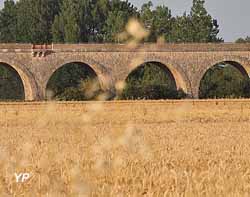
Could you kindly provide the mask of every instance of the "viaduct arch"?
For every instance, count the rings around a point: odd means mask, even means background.
[[[204,65],[204,69],[201,70],[200,75],[197,75],[197,81],[194,85],[195,89],[195,96],[196,94],[198,99],[199,95],[199,91],[201,83],[201,81],[206,74],[209,69],[219,64],[229,64],[239,70],[243,77],[249,78],[249,74],[248,73],[250,72],[249,67],[249,62],[247,62],[247,63],[239,58],[232,57],[230,58],[229,58],[218,60],[213,61],[205,66]]]
[[[73,59],[75,58],[70,58],[66,60],[62,60],[58,62],[53,66],[51,66],[49,72],[45,75],[44,79],[43,90],[43,95],[46,95],[46,91],[49,80],[56,71],[66,65],[73,63],[78,64],[83,66],[87,66],[93,70],[97,77],[101,87],[103,91],[109,91],[113,93],[114,94],[115,89],[111,86],[113,85],[110,73],[109,73],[108,69],[107,69],[101,64],[92,60],[93,59],[83,59],[79,58]]]
[[[229,43],[213,44],[209,43],[207,44],[142,44],[130,49],[127,45],[115,44],[67,44],[45,45],[17,44],[0,44],[0,61],[9,65],[17,71],[23,82],[25,93],[25,100],[41,100],[45,99],[47,83],[54,72],[62,66],[72,62],[81,62],[90,66],[96,73],[103,90],[116,94],[116,82],[125,81],[130,72],[144,63],[149,62],[158,62],[166,66],[172,74],[176,84],[177,88],[181,88],[188,94],[190,98],[198,98],[199,88],[201,79],[209,68],[221,62],[230,63],[241,71],[244,76],[249,77],[250,69],[250,44],[237,44]]]
[[[170,72],[172,80],[174,80],[175,84],[177,89],[181,89],[185,92],[190,92],[190,88],[188,83],[188,79],[184,71],[183,71],[181,66],[176,63],[171,61],[170,59],[159,57],[152,57],[148,56],[150,57],[146,57],[135,60],[137,61],[132,61],[129,65],[129,69],[128,74],[124,79],[123,77],[122,81],[125,81],[128,76],[132,71],[136,69],[142,65],[146,63],[158,63],[166,67]]]
[[[32,74],[27,68],[26,66],[19,62],[17,62],[14,60],[8,59],[1,57],[0,58],[0,66],[6,66],[11,68],[15,70],[20,78],[21,78],[22,84],[24,88],[24,94],[25,100],[29,101],[34,100],[38,100],[40,96],[39,97],[39,92],[34,78]]]

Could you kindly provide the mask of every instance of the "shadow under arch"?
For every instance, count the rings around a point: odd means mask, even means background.
[[[249,78],[249,75],[246,70],[241,63],[240,63],[236,61],[225,61],[217,63],[219,64],[223,63],[221,64],[228,64],[233,66],[239,70],[243,76]],[[216,65],[215,63],[214,67]]]
[[[90,79],[92,80],[91,83],[95,83],[94,85],[102,90],[102,87],[97,73],[96,72],[89,64],[78,61],[72,61],[74,62],[69,62],[62,65],[53,71],[46,83],[45,94],[46,99],[47,99],[52,96],[51,95],[51,91],[53,95],[55,92],[59,92],[59,93],[67,88],[75,88],[79,87],[81,80],[85,80]]]
[[[68,64],[75,63],[83,64],[88,66],[95,72],[97,76],[102,90],[106,92],[108,92],[113,95],[115,94],[115,89],[114,80],[110,69],[101,63],[96,61],[91,58],[89,58],[84,56],[78,57],[80,56],[68,56],[66,57],[57,59],[56,61],[52,63],[51,67],[49,68],[49,72],[47,72],[43,79],[43,86],[42,84],[43,89],[42,93],[45,97],[46,93],[46,88],[49,80],[53,74],[53,73],[59,69],[63,66]]]
[[[249,73],[248,75],[247,71],[243,65],[237,61],[227,60],[223,61],[218,61],[211,66],[207,68],[203,74],[201,75],[201,79],[199,80],[198,91],[198,98],[200,99],[204,99],[202,95],[202,91],[201,89],[205,79],[210,72],[212,72],[212,69],[219,68],[223,69],[224,68],[228,68],[226,67],[230,66],[232,67],[228,69],[235,69],[231,71],[234,72],[234,75],[236,70],[238,73],[238,75],[241,75],[243,80],[244,79],[249,80]]]
[[[126,79],[126,80],[128,79],[130,75],[134,74],[136,71],[137,70],[143,67],[148,64],[150,64],[156,66],[160,68],[169,76],[171,81],[174,83],[174,87],[177,89],[178,88],[175,78],[173,74],[167,66],[160,62],[156,61],[147,61],[149,62],[145,62],[141,64],[132,70],[128,75]]]
[[[159,92],[155,95],[159,95],[155,97],[146,97],[149,95],[143,98],[150,99],[171,99],[176,98],[171,96],[176,94],[176,95],[178,99],[178,93],[177,92],[181,93],[182,91],[183,95],[187,93],[187,89],[184,82],[181,78],[179,73],[174,69],[170,66],[170,68],[164,64],[160,61],[154,61],[144,61],[132,68],[124,81],[127,83],[130,83],[130,86],[125,86],[126,91],[130,91],[130,90],[126,88],[130,87],[132,88],[131,90],[138,85],[144,87],[143,89],[146,88],[143,92],[146,90],[149,94],[148,90],[151,89]],[[149,79],[149,84],[147,84],[147,80],[145,81],[144,80],[144,72],[149,72],[150,74],[148,75]],[[159,72],[159,79],[155,81],[154,80],[152,76],[154,75],[154,72]],[[163,87],[164,90],[165,88],[172,93],[168,94],[161,92]],[[142,83],[139,81],[141,80],[145,82],[142,82],[145,85],[136,84],[138,83]],[[146,68],[148,66],[149,70],[145,71],[146,70],[142,68]],[[158,67],[158,69],[154,70],[153,66],[154,67]],[[162,97],[160,95],[166,95]],[[153,79],[153,84],[151,84]],[[158,81],[160,82],[158,85]],[[157,91],[159,90],[160,92]],[[140,98],[142,97],[137,97]]]
[[[4,61],[0,60],[0,66],[3,66],[13,71],[20,80],[23,93],[23,98],[20,100],[31,101],[38,100],[40,96],[38,92],[36,83],[33,76],[28,70],[25,66],[15,63],[17,62],[12,62]]]
[[[142,58],[137,60],[130,65],[129,64],[130,71],[129,69],[129,73],[124,80],[125,81],[131,72],[144,64],[149,63],[156,63],[161,65],[161,69],[162,68],[169,72],[172,79],[175,82],[177,90],[178,89],[182,89],[186,94],[190,94],[191,97],[192,95],[191,88],[191,84],[189,84],[189,82],[188,78],[185,74],[185,73],[182,69],[178,64],[172,62],[171,60],[159,57],[155,57],[143,58],[145,57]]]

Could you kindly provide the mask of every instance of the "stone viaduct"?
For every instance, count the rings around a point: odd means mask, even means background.
[[[46,91],[46,86],[50,78],[55,71],[62,66],[68,63],[78,62],[87,64],[96,72],[102,88],[107,91],[114,93],[116,92],[115,85],[118,82],[125,81],[131,71],[142,64],[148,62],[158,62],[164,64],[171,72],[177,87],[183,89],[191,98],[198,98],[199,86],[202,78],[208,69],[217,64],[222,62],[231,64],[237,68],[244,76],[249,77],[250,69],[250,44],[235,44],[231,43],[213,44],[144,44],[135,46],[116,44],[66,44],[44,45],[18,44],[0,44],[0,62],[12,67],[17,71],[21,78],[24,86],[25,96],[25,100],[41,100],[45,99]]]

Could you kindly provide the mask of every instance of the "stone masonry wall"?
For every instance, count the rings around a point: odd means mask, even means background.
[[[32,45],[0,45],[0,62],[8,64],[16,69],[23,81],[25,89],[26,100],[43,100],[45,96],[46,86],[49,79],[56,70],[65,64],[73,62],[81,62],[89,65],[96,73],[103,89],[111,92],[115,94],[115,84],[121,81],[125,81],[130,72],[137,67],[146,62],[159,62],[167,66],[172,73],[175,79],[178,88],[181,88],[188,93],[190,97],[197,98],[199,89],[200,81],[208,69],[214,65],[221,62],[228,61],[234,64],[244,75],[248,76],[250,72],[250,44],[190,44],[140,45],[135,48],[130,48],[125,45],[100,44],[58,45],[54,45],[47,49],[32,49]]]

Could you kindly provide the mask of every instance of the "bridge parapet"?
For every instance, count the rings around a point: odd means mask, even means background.
[[[4,44],[0,44],[0,52],[36,52],[43,51],[66,52],[131,52],[135,51],[148,52],[214,52],[219,51],[217,52],[230,51],[250,51],[250,43],[181,43],[177,44],[171,43],[160,44],[152,43],[139,44],[134,47],[130,47],[129,45],[123,44],[81,44],[51,44],[47,45],[47,44],[42,45],[26,44],[6,44],[2,43]]]
[[[54,44],[53,46],[53,50],[56,51],[61,52],[59,51],[65,52],[69,51],[92,52],[131,52],[135,51],[148,52],[201,52],[228,51],[250,51],[250,44],[222,43],[182,43],[178,44],[170,43],[161,44],[151,43],[147,43],[143,44],[139,44],[134,47],[124,44]]]

